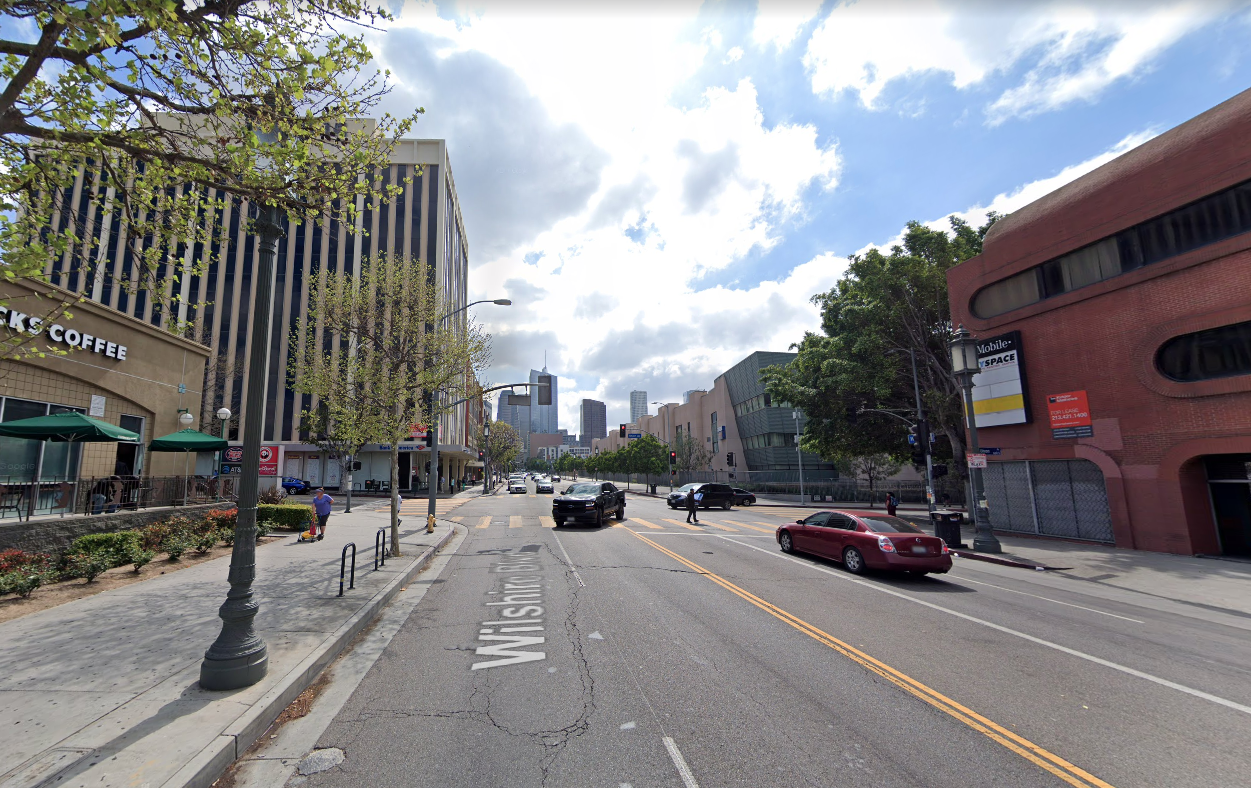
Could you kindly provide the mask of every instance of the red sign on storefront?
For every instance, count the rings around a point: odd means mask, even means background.
[[[264,476],[274,476],[278,475],[278,468],[279,446],[261,446],[259,453],[259,475]]]
[[[1092,420],[1086,390],[1081,390],[1047,396],[1050,425],[1054,439],[1093,437]]]

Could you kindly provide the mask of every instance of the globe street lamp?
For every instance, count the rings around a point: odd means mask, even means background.
[[[286,216],[280,207],[260,205],[252,229],[258,237],[258,260],[255,273],[256,288],[254,317],[251,327],[251,348],[244,408],[243,442],[236,526],[228,579],[230,589],[218,612],[223,624],[217,639],[206,651],[201,665],[200,686],[209,690],[228,690],[249,686],[261,680],[267,674],[268,660],[266,644],[255,630],[254,621],[260,605],[253,598],[252,584],[255,578],[256,524],[258,497],[261,436],[265,407],[265,383],[268,369],[272,320],[274,264],[279,239],[285,235]]]
[[[965,418],[969,436],[970,454],[980,454],[980,449],[972,396],[973,378],[980,370],[978,359],[977,340],[960,324],[949,343],[953,371],[963,390]],[[1002,553],[1002,548],[991,527],[985,501],[983,473],[981,467],[970,467],[970,477],[972,492],[975,530],[974,549],[981,552]]]

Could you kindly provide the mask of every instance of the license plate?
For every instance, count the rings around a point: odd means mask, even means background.
[[[913,545],[910,551],[914,554],[928,554],[928,548],[924,546],[919,546]]]

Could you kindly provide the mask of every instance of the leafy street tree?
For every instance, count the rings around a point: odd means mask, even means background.
[[[490,435],[480,440],[479,445],[483,446],[488,467],[498,470],[511,469],[521,449],[521,440],[514,428],[506,422],[489,421]]]
[[[389,89],[386,76],[368,68],[372,55],[363,40],[364,27],[389,15],[365,0],[12,0],[0,10],[8,31],[32,31],[0,42],[0,256],[4,278],[42,277],[55,261],[87,291],[99,275],[106,240],[122,238],[133,261],[131,279],[114,286],[146,291],[167,309],[180,299],[177,280],[207,269],[226,207],[240,202],[280,206],[296,221],[331,214],[352,227],[357,205],[398,192],[401,183],[385,188],[371,174],[388,163],[391,140],[408,132],[421,109],[403,120],[383,115],[375,125],[352,120],[371,116]],[[64,209],[64,199],[78,184],[87,198],[81,217]],[[30,336],[14,332],[0,355],[15,355]],[[54,315],[64,304],[49,304],[46,310]]]
[[[651,475],[661,475],[666,471],[668,462],[668,447],[651,434],[644,434],[641,438],[634,440],[625,448],[630,473],[645,475],[645,483],[649,483]]]
[[[890,410],[906,415],[910,422],[915,406],[909,350],[915,351],[923,405],[934,433],[947,436],[947,446],[953,457],[964,457],[961,390],[953,375],[947,346],[952,330],[945,271],[979,253],[987,230],[998,217],[992,214],[987,224],[977,229],[952,216],[950,234],[910,221],[901,246],[892,247],[887,255],[876,249],[852,258],[846,274],[830,291],[812,296],[822,313],[822,334],[809,333],[796,345],[798,356],[790,365],[766,368],[761,376],[774,400],[788,401],[805,412],[807,419],[801,448],[838,463],[882,453],[898,459],[907,455],[906,426],[901,420],[862,409]]]
[[[349,464],[365,445],[371,441],[378,430],[376,412],[350,406],[358,399],[350,389],[342,396],[329,396],[321,400],[319,406],[312,411],[302,411],[300,417],[301,434],[307,433],[303,440],[332,455],[337,455],[340,466],[340,479],[346,480],[351,471]],[[351,488],[348,484],[347,501],[350,512]]]
[[[315,396],[315,407],[324,401],[334,412],[355,409],[372,414],[369,431],[371,440],[391,445],[391,490],[398,490],[399,444],[410,435],[414,424],[432,425],[452,409],[452,403],[471,393],[472,382],[490,360],[490,337],[462,313],[445,320],[456,307],[448,300],[427,263],[398,256],[384,256],[364,263],[358,276],[324,270],[317,272],[310,287],[310,319],[302,321],[292,335],[293,353],[291,376],[293,389]],[[393,545],[399,546],[398,500],[394,492],[391,498],[391,522]],[[326,352],[326,336],[340,338]]]
[[[712,458],[711,452],[690,435],[685,433],[679,433],[675,438],[672,445],[672,450],[677,454],[676,465],[678,470],[687,472],[707,470]]]

